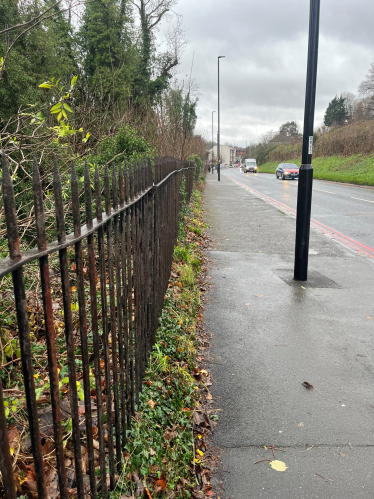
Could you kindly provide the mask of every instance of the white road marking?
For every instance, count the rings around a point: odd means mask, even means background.
[[[314,190],[327,193],[334,194],[335,196],[336,193],[328,191],[318,189],[314,188],[312,189]]]
[[[372,201],[364,199],[352,197],[350,198],[353,199],[369,202],[372,203],[374,203],[374,201]]]

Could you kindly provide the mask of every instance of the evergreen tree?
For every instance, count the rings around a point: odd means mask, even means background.
[[[329,127],[333,125],[333,124],[342,125],[346,123],[348,116],[345,104],[345,99],[342,95],[338,98],[336,95],[330,102],[326,110],[324,118],[324,124]]]
[[[83,54],[82,64],[85,76],[90,86],[99,84],[106,94],[115,92],[117,98],[124,94],[124,86],[132,81],[133,61],[135,54],[132,44],[132,31],[127,0],[92,0],[86,4],[83,18],[83,22],[78,34],[78,41]]]

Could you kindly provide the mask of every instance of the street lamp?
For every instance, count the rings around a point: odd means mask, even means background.
[[[294,264],[294,280],[307,281],[311,209],[313,173],[312,162],[313,134],[317,70],[319,26],[320,0],[310,0],[309,35],[307,72],[303,135],[302,156],[302,162],[299,173],[298,188],[296,223],[295,259]]]
[[[220,58],[224,58],[226,56],[218,56],[218,122],[217,141],[217,145],[218,165],[217,169],[218,177],[218,181],[220,181],[220,163],[221,159],[220,142],[220,103],[219,82],[219,62]]]
[[[213,150],[213,113],[217,112],[216,111],[212,111],[212,162],[211,166],[212,170],[212,175],[214,171],[214,167]]]

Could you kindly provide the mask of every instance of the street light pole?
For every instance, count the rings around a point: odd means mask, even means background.
[[[308,272],[308,258],[310,227],[313,173],[312,162],[313,133],[315,102],[317,72],[318,50],[319,24],[320,0],[310,0],[309,39],[305,103],[303,136],[302,155],[302,162],[299,173],[297,206],[296,223],[295,259],[294,264],[294,280],[306,281]]]
[[[212,170],[212,174],[214,171],[214,167],[213,150],[213,113],[217,112],[216,111],[212,111],[212,162],[211,166]]]
[[[220,58],[224,58],[226,56],[218,56],[218,121],[217,142],[217,150],[218,162],[217,169],[218,177],[218,181],[220,181],[220,163],[221,159],[220,148],[220,100],[219,79],[219,62]]]

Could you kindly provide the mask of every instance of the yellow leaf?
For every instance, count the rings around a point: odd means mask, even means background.
[[[52,115],[53,114],[57,113],[61,111],[61,107],[62,105],[60,101],[59,103],[55,104],[51,109],[50,111]]]
[[[202,450],[197,449],[197,452],[201,457],[204,456],[204,452],[200,451]]]
[[[286,471],[288,468],[283,461],[275,460],[270,462],[271,467],[276,470],[282,472]]]

